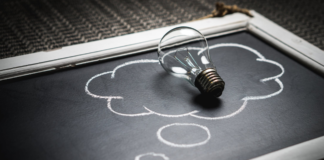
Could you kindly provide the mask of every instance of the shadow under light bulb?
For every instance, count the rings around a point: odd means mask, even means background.
[[[219,97],[222,93],[224,89],[225,83],[222,79],[218,74],[215,67],[212,62],[209,54],[209,50],[206,38],[197,30],[189,27],[177,27],[167,32],[162,38],[158,46],[158,55],[160,63],[165,70],[169,73],[177,77],[186,79],[194,86],[198,88],[202,94],[207,94]]]

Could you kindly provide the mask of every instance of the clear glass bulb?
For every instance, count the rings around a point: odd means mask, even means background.
[[[194,86],[196,86],[201,92],[213,95],[219,97],[222,93],[225,84],[216,71],[216,69],[210,58],[208,45],[206,39],[200,32],[195,29],[188,27],[178,27],[171,30],[164,35],[160,41],[158,48],[158,54],[160,63],[165,70],[169,73],[177,77],[186,79]]]

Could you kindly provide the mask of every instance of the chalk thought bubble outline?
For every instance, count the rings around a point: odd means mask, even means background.
[[[162,127],[158,129],[157,133],[158,140],[167,145],[174,147],[185,148],[189,148],[203,145],[207,143],[211,138],[211,135],[209,129],[205,126],[193,123],[172,123],[174,124],[169,124]],[[188,144],[179,144],[171,142],[163,138],[161,132],[167,128],[171,127],[174,126],[194,126],[199,128],[205,131],[207,136],[208,137],[204,140],[200,142]]]
[[[158,153],[150,152],[149,153],[141,154],[136,156],[135,159],[135,160],[139,160],[143,157],[147,156],[160,157],[164,159],[165,160],[169,160],[169,158],[163,154],[162,153]]]
[[[98,74],[90,78],[87,82],[85,86],[85,92],[89,95],[95,98],[103,99],[107,99],[107,108],[112,112],[118,115],[123,116],[133,117],[151,115],[157,115],[162,117],[177,118],[188,116],[194,117],[199,119],[210,120],[217,120],[229,118],[234,116],[238,114],[243,111],[246,107],[248,100],[258,100],[267,99],[280,94],[283,90],[284,86],[279,78],[283,75],[285,71],[283,67],[280,63],[267,59],[258,51],[250,47],[241,44],[231,43],[224,43],[220,44],[216,44],[209,47],[209,50],[222,47],[236,47],[244,49],[249,51],[253,53],[258,57],[256,61],[269,63],[275,65],[283,71],[278,75],[266,78],[260,80],[261,82],[265,82],[273,80],[279,85],[280,89],[277,91],[267,95],[253,96],[248,96],[243,98],[243,103],[241,107],[237,110],[229,114],[224,116],[212,117],[207,117],[195,115],[200,111],[196,110],[183,114],[174,115],[164,114],[158,113],[151,110],[144,106],[143,105],[144,109],[148,112],[144,112],[135,114],[127,114],[118,112],[114,110],[111,105],[111,99],[124,99],[120,96],[102,96],[94,94],[89,91],[88,87],[92,80],[99,77],[104,75],[111,74],[111,79],[113,79],[117,70],[123,67],[130,65],[144,63],[159,63],[159,61],[154,59],[144,59],[127,62],[123,64],[119,65],[112,70],[114,71],[109,71]],[[201,50],[201,48],[193,47],[187,49],[191,50]]]

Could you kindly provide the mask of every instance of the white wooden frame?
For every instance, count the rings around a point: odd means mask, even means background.
[[[198,30],[207,37],[215,37],[246,30],[261,38],[312,69],[324,77],[324,51],[307,42],[254,11],[250,12],[255,16],[252,18],[240,13],[237,13],[220,18],[211,18],[152,30],[117,37],[109,38],[108,39],[65,47],[51,51],[41,52],[10,58],[0,60],[0,80],[10,79],[27,75],[81,65],[85,64],[142,52],[157,49],[160,38],[169,30],[178,26],[187,26],[192,27]],[[324,136],[316,139],[294,146],[257,158],[257,160],[268,159],[304,159],[306,155],[319,158],[324,158],[324,152],[319,151],[324,148]]]

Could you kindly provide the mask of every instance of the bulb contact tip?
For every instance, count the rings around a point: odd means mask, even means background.
[[[224,89],[225,83],[214,68],[210,68],[203,71],[196,77],[195,81],[195,85],[199,90],[202,94],[208,94],[217,97],[221,96]]]

